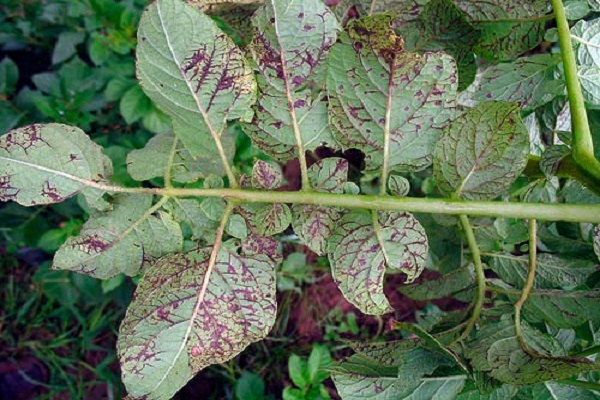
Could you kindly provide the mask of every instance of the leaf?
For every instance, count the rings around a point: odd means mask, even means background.
[[[501,387],[488,394],[483,394],[478,390],[472,390],[467,392],[463,392],[457,396],[455,400],[512,400],[515,396],[518,390],[516,386],[509,385],[505,385]]]
[[[302,205],[298,204],[292,206],[292,226],[295,232],[303,243],[307,245],[311,250],[320,255],[326,254],[327,249],[327,240],[331,235],[336,223],[341,216],[342,212],[339,208],[311,205]],[[348,162],[344,159],[334,157],[322,160],[312,165],[308,171],[309,180],[312,188],[318,192],[339,193],[344,193],[344,186],[347,182],[348,168]]]
[[[170,154],[175,145],[175,150],[171,172],[172,179],[177,182],[194,182],[211,174],[223,174],[221,161],[212,154],[205,153],[194,159],[190,153],[171,132],[153,136],[143,149],[133,150],[127,156],[127,169],[132,178],[138,181],[150,180],[156,177],[164,177],[169,163]],[[228,149],[233,149],[233,140],[228,136],[223,136],[223,146]]]
[[[505,191],[521,173],[526,165],[529,152],[529,141],[528,132],[521,119],[518,104],[503,102],[486,102],[463,113],[447,127],[435,148],[433,173],[440,190],[443,194],[471,200],[479,200],[492,199]]]
[[[590,108],[600,108],[600,68],[596,67],[587,67],[583,66],[578,68],[578,73],[577,75],[581,84],[584,100]]]
[[[233,43],[230,38],[217,28],[211,18],[179,0],[158,0],[150,5],[142,16],[138,32],[137,65],[137,74],[144,91],[157,106],[173,119],[174,132],[193,157],[219,154],[221,136],[227,127],[227,121],[236,119],[249,120],[252,116],[250,107],[255,101],[256,84],[251,70],[244,59],[243,54]],[[231,157],[231,153],[224,156]]]
[[[539,54],[533,56],[520,58],[510,63],[502,63],[491,67],[485,70],[481,77],[481,84],[479,88],[474,94],[473,99],[479,101],[500,100],[517,102],[523,110],[531,110],[539,107],[549,102],[555,97],[564,93],[565,87],[564,81],[555,79],[554,73],[561,60],[557,57],[547,54]]]
[[[582,40],[573,40],[573,46],[576,53],[577,62],[582,66],[593,66],[600,68],[600,40],[600,18],[596,18],[589,21],[582,20],[577,22],[571,29],[571,34]]]
[[[584,371],[600,370],[600,364],[596,364],[585,358],[551,357],[539,354],[536,358],[524,352],[516,336],[512,318],[505,318],[497,323],[487,323],[480,332],[476,339],[465,345],[465,354],[474,369],[488,374],[501,382],[520,385],[553,380],[563,379]],[[540,343],[547,338],[524,325],[525,336],[528,343]]]
[[[589,275],[598,270],[598,264],[587,260],[579,260],[568,257],[546,253],[537,254],[536,280],[533,286],[537,288],[555,288],[569,286],[576,286],[585,282]],[[523,287],[527,274],[528,256],[515,256],[508,254],[490,254],[488,263],[491,268],[503,281],[519,288]]]
[[[72,32],[66,31],[61,33],[60,33],[52,54],[52,64],[54,65],[67,60],[77,53],[76,46],[84,42],[86,36],[85,32]]]
[[[202,288],[211,249],[204,248],[162,258],[148,270],[138,285],[133,301],[129,307],[121,327],[117,347],[123,373],[123,380],[130,395],[150,399],[169,399],[199,371],[210,365],[230,360],[250,344],[265,337],[275,321],[276,308],[275,295],[275,266],[266,254],[245,254],[239,255],[224,248],[218,251],[215,264],[204,296]]]
[[[279,166],[259,160],[254,165],[251,178],[252,186],[258,189],[273,190],[278,188],[282,185],[283,177]]]
[[[600,260],[600,225],[596,225],[594,228],[593,233],[593,245],[594,251],[599,260]]]
[[[567,0],[564,2],[564,6],[567,19],[572,20],[578,20],[583,18],[587,16],[590,12],[590,8],[587,0]]]
[[[315,344],[309,356],[307,365],[309,374],[309,382],[313,384],[318,384],[322,382],[329,377],[329,373],[325,369],[330,366],[331,362],[331,357],[328,349],[324,346],[319,344]]]
[[[261,74],[259,85],[259,95],[254,121],[245,127],[256,146],[279,160],[286,160],[297,156],[299,141],[304,150],[312,150],[324,143],[334,145],[327,119],[327,109],[323,94],[313,95],[307,84],[315,81],[319,70],[323,65],[330,48],[336,41],[338,26],[335,16],[320,0],[290,0],[286,1],[268,0],[254,15],[252,22],[256,30],[256,34],[250,46],[251,52]]]
[[[596,326],[600,323],[600,310],[598,306],[600,299],[600,291],[596,290],[580,290],[572,291],[550,290],[532,290],[523,306],[523,316],[528,322],[535,323],[544,323],[556,328],[574,328],[588,322]],[[519,296],[517,294],[509,296],[512,302],[516,302]]]
[[[254,373],[246,371],[243,371],[241,375],[238,379],[235,384],[235,395],[237,400],[265,400],[265,385],[260,376]]]
[[[202,239],[204,242],[209,244],[214,242],[215,232],[218,226],[218,222],[210,219],[202,209],[201,203],[196,199],[189,199],[173,198],[166,205],[171,212],[174,220],[181,224],[183,224],[190,229],[193,237],[197,239]]]
[[[447,54],[428,52],[422,55],[405,51],[403,40],[394,34],[389,25],[391,16],[370,17],[349,23],[348,34],[341,37],[341,41],[331,49],[327,81],[330,121],[334,128],[334,136],[344,150],[354,148],[365,152],[367,170],[379,170],[383,164],[384,159],[388,159],[389,170],[410,169],[420,170],[431,164],[433,147],[442,132],[442,128],[455,116],[457,82],[455,61]],[[386,139],[390,149],[384,154]]]
[[[272,236],[282,232],[292,223],[292,216],[290,208],[287,204],[265,204],[249,203],[240,207],[240,213],[246,220],[251,230],[262,236]]]
[[[291,379],[295,385],[301,388],[306,388],[312,383],[310,378],[308,366],[305,360],[304,360],[295,354],[291,354],[288,360],[288,368],[289,374]]]
[[[420,275],[426,264],[428,249],[427,236],[421,224],[410,213],[388,212],[373,212],[358,210],[346,214],[338,223],[335,230],[328,241],[328,252],[333,277],[345,298],[366,314],[377,315],[386,313],[392,310],[383,292],[383,282],[386,267],[396,271],[404,272],[407,276],[407,282],[410,282]]]
[[[566,383],[546,382],[545,381],[544,386],[545,391],[543,392],[546,397],[544,398],[551,400],[561,400],[565,399],[574,400],[593,400],[598,398],[598,395],[594,391],[582,388],[572,386],[568,386]]]
[[[495,2],[490,2],[486,0],[454,0],[455,4],[468,15],[470,22],[482,33],[475,49],[476,53],[483,58],[493,61],[501,61],[513,59],[536,46],[542,41],[548,8],[548,2],[544,0],[532,0],[528,1],[514,0],[506,0]]]
[[[180,250],[183,242],[180,226],[166,213],[160,212],[155,216],[156,207],[152,207],[152,195],[122,195],[117,197],[112,210],[94,215],[84,224],[78,236],[70,237],[57,252],[54,258],[53,268],[70,270],[90,275],[97,278],[106,279],[121,273],[131,276],[138,274],[143,264],[163,255]]]
[[[112,172],[111,162],[102,152],[101,147],[95,144],[81,129],[60,124],[34,124],[11,131],[0,138],[0,201],[12,200],[26,206],[57,203],[82,191],[91,200],[102,195],[103,191],[93,187],[98,184],[103,184]]]
[[[474,282],[474,272],[473,265],[469,264],[447,274],[443,275],[437,279],[429,280],[416,284],[403,286],[398,288],[401,293],[417,301],[425,301],[447,297],[453,294],[464,290],[472,286]]]
[[[392,195],[402,197],[407,196],[410,190],[410,182],[405,178],[401,176],[397,175],[391,175],[388,180],[388,189]]]
[[[119,103],[119,110],[125,121],[129,125],[134,123],[141,119],[143,116],[151,110],[152,104],[150,100],[138,85],[134,85],[124,93]]]
[[[351,357],[332,372],[332,377],[342,400],[360,400],[365,399],[376,400],[429,399],[450,400],[454,399],[464,386],[466,379],[464,375],[431,378],[417,377],[410,378],[390,367],[383,368],[357,355]],[[407,358],[407,362],[412,361]]]
[[[19,77],[19,73],[18,66],[9,58],[5,56],[0,63],[0,94],[7,95],[12,95],[16,89]]]

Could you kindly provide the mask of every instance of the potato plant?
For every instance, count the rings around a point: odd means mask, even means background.
[[[106,279],[119,275],[139,276],[139,285],[120,328],[117,348],[124,382],[132,399],[169,399],[201,369],[233,358],[250,344],[266,337],[274,323],[277,310],[275,272],[282,259],[278,238],[285,230],[312,251],[328,258],[333,278],[346,299],[365,314],[382,315],[394,311],[383,290],[386,274],[404,274],[406,284],[397,289],[417,301],[452,297],[468,304],[463,310],[422,315],[415,326],[398,321],[393,328],[410,333],[405,339],[350,344],[356,354],[328,368],[342,399],[429,399],[596,398],[600,365],[593,360],[600,344],[599,275],[600,225],[600,164],[593,149],[600,136],[600,5],[599,1],[481,0],[295,0],[241,1],[235,6],[212,1],[155,0],[143,13],[138,30],[137,77],[146,95],[171,119],[172,129],[152,137],[145,147],[127,156],[127,171],[140,185],[130,188],[111,183],[112,162],[81,129],[59,124],[35,124],[13,130],[0,138],[0,199],[28,206],[56,203],[78,194],[91,210],[83,229],[58,249],[52,266]],[[241,128],[273,162],[257,161],[247,175],[233,164],[235,149],[232,130]],[[279,191],[284,181],[278,162],[299,161],[301,190]],[[362,178],[350,174],[349,152],[363,154]],[[433,282],[418,279],[426,267],[441,274]],[[337,156],[320,159],[314,155],[321,146],[331,149]]]

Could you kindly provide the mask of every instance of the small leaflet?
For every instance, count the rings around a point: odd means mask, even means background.
[[[250,50],[260,73],[258,81],[259,93],[253,122],[244,126],[255,145],[279,161],[283,161],[297,156],[297,134],[305,150],[312,150],[323,144],[334,145],[327,117],[327,104],[322,93],[314,95],[309,85],[319,80],[319,72],[323,67],[330,48],[336,42],[338,23],[333,13],[319,0],[294,0],[282,1],[268,0],[255,14],[252,20],[256,33],[250,45]]]
[[[166,254],[181,250],[183,239],[179,224],[168,214],[164,212],[149,215],[148,211],[152,206],[153,195],[131,195],[117,195],[112,210],[94,215],[84,224],[78,236],[68,238],[55,255],[52,268],[75,271],[102,279],[107,279],[122,273],[131,276],[138,274],[144,264]]]
[[[260,160],[258,160],[253,167],[251,179],[252,186],[257,189],[272,190],[279,188],[282,185],[283,177],[280,167],[277,165]]]
[[[594,228],[593,233],[593,245],[594,251],[599,260],[600,260],[600,225],[596,225]]]
[[[393,311],[383,291],[384,276],[387,268],[406,273],[408,284],[419,276],[425,267],[428,255],[428,243],[425,231],[417,219],[409,213],[357,210],[349,213],[342,217],[328,241],[328,253],[333,277],[345,298],[366,314],[379,315]]]
[[[169,161],[170,154],[174,145],[176,146],[171,171],[171,176],[174,181],[183,183],[194,182],[211,174],[224,175],[222,162],[214,154],[206,153],[200,155],[194,159],[190,153],[173,134],[169,132],[152,137],[144,148],[131,151],[127,156],[127,169],[132,178],[138,181],[144,181],[159,177],[164,177]],[[225,135],[222,141],[227,153],[233,155],[234,142],[232,137]],[[179,143],[174,143],[176,139]]]
[[[101,147],[94,143],[83,131],[78,128],[60,124],[35,124],[16,129],[0,137],[0,201],[14,201],[25,206],[59,203],[82,191],[92,204],[103,194],[101,190],[94,189],[93,184],[105,183],[112,173],[112,163],[103,153]]]
[[[380,170],[386,157],[391,170],[421,170],[431,164],[433,148],[443,129],[456,115],[457,74],[455,60],[443,52],[412,53],[405,50],[403,39],[395,35],[390,26],[391,15],[379,15],[349,22],[348,33],[341,36],[341,41],[331,48],[327,76],[327,87],[329,98],[329,114],[335,139],[345,149],[359,149],[366,154],[366,167],[368,171]],[[389,143],[389,151],[384,155],[386,137]]]
[[[392,195],[402,197],[407,196],[410,190],[410,183],[407,179],[402,176],[398,175],[391,175],[388,180],[388,189]]]
[[[160,109],[173,119],[173,131],[193,157],[219,154],[217,145],[226,129],[228,120],[239,119],[249,121],[252,117],[251,105],[256,101],[256,84],[252,70],[248,65],[242,52],[225,33],[220,30],[209,16],[179,0],[158,0],[149,5],[142,15],[138,31],[137,64],[137,75],[144,91]]]
[[[435,147],[433,172],[439,188],[443,194],[471,200],[483,200],[492,199],[506,191],[522,172],[526,166],[529,153],[529,134],[521,118],[518,104],[507,102],[485,102],[474,108],[467,110],[449,125]]]
[[[295,232],[303,243],[307,245],[310,249],[319,255],[325,254],[327,250],[327,240],[331,235],[337,222],[343,213],[340,209],[333,207],[329,207],[314,205],[303,205],[297,204],[292,206],[293,219],[292,220],[292,226]],[[340,158],[328,158],[318,162],[310,167],[308,173],[311,186],[314,190],[321,192],[336,193],[344,193],[344,188],[347,181],[348,170],[349,166],[347,160]]]
[[[139,284],[121,327],[117,347],[125,385],[131,397],[157,400],[168,400],[199,371],[207,366],[228,361],[245,349],[248,345],[265,337],[275,322],[276,311],[275,290],[275,265],[267,254],[248,254],[223,247],[219,252],[205,292],[202,288],[207,270],[211,248],[203,248],[162,258],[146,272]]]

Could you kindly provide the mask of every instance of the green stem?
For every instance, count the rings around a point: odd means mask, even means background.
[[[572,154],[575,162],[585,174],[600,182],[600,162],[595,158],[592,137],[589,125],[583,96],[578,76],[576,60],[572,45],[570,31],[566,14],[562,0],[551,0],[557,25],[559,41],[564,65],[565,77],[569,100],[571,116],[573,140],[572,145]]]
[[[532,288],[535,280],[537,249],[537,223],[535,219],[530,219],[528,223],[529,231],[529,265],[528,274],[521,296],[515,304],[515,314],[514,318],[515,324],[515,334],[522,348],[525,352],[530,353],[530,351],[525,341],[521,328],[521,310],[523,305],[527,299]]]
[[[576,180],[583,184],[587,189],[600,196],[600,182],[594,179],[588,175],[576,164],[571,155],[569,155],[561,161],[555,174],[558,178],[568,178]],[[530,155],[528,159],[528,163],[523,173],[526,177],[539,179],[546,178],[546,176],[539,168],[540,157]]]
[[[467,338],[477,322],[479,320],[485,299],[486,283],[482,261],[479,247],[478,247],[472,227],[466,215],[459,215],[459,219],[466,236],[475,269],[477,290],[475,299],[472,308],[472,314],[468,321],[465,329],[459,338],[454,342],[459,342]]]

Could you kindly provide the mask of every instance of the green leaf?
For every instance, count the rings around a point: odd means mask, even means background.
[[[410,182],[405,178],[401,176],[397,175],[391,175],[388,180],[388,189],[392,195],[402,197],[407,196],[410,190]]]
[[[486,102],[463,113],[447,127],[436,146],[434,154],[434,176],[442,192],[447,195],[460,197],[471,200],[480,200],[491,199],[503,193],[521,173],[526,165],[529,152],[529,139],[528,132],[521,119],[518,104],[506,102]]]
[[[596,18],[589,21],[580,21],[571,28],[571,34],[580,40],[573,40],[573,46],[576,53],[577,62],[582,66],[594,66],[600,68],[600,48],[598,47],[600,44],[600,18]]]
[[[523,110],[530,110],[537,108],[551,101],[555,96],[564,94],[565,86],[564,81],[554,78],[554,73],[561,60],[557,57],[547,54],[539,54],[533,56],[520,58],[514,62],[498,64],[487,69],[482,74],[480,87],[474,94],[473,99],[479,101],[500,100],[517,102]]]
[[[296,386],[300,388],[305,388],[309,386],[312,382],[310,376],[308,365],[305,360],[293,353],[288,360],[288,370],[290,377]]]
[[[284,1],[269,0],[255,13],[252,22],[257,32],[249,48],[261,74],[259,81],[259,97],[254,120],[246,128],[255,145],[279,160],[286,160],[298,155],[297,144],[300,140],[304,150],[312,150],[324,143],[334,145],[327,118],[327,109],[323,94],[313,95],[308,83],[316,81],[316,76],[323,65],[330,48],[336,41],[338,26],[335,16],[320,0],[294,0]]]
[[[447,297],[470,287],[474,284],[474,272],[473,265],[469,264],[447,274],[443,275],[437,279],[425,281],[421,283],[399,287],[398,290],[403,294],[417,301],[425,301]]]
[[[218,222],[210,219],[203,210],[202,207],[201,202],[196,199],[190,199],[172,198],[165,206],[171,209],[174,220],[182,224],[190,229],[193,237],[197,239],[201,239],[205,242],[210,244],[214,242],[215,232],[218,226]]]
[[[170,155],[175,145],[175,150],[171,172],[171,176],[174,181],[181,182],[194,182],[211,174],[222,174],[222,165],[219,159],[212,154],[203,154],[194,159],[189,152],[172,133],[166,133],[152,137],[143,149],[135,150],[131,151],[127,156],[127,169],[132,178],[139,181],[149,180],[156,177],[164,177],[169,161]],[[228,148],[233,148],[234,144],[227,135],[224,139],[224,145]]]
[[[253,167],[251,181],[253,187],[259,189],[273,190],[278,188],[282,185],[283,177],[280,167],[277,165],[258,160]]]
[[[566,378],[584,371],[600,370],[600,364],[596,364],[585,358],[574,358],[552,357],[539,354],[536,358],[523,350],[516,336],[512,318],[505,318],[497,323],[487,323],[480,332],[477,338],[465,346],[465,354],[470,360],[472,366],[475,370],[486,373],[503,383],[518,384],[526,384]],[[527,343],[541,343],[548,339],[525,325],[523,325]]]
[[[598,264],[587,260],[579,260],[568,257],[547,253],[537,254],[536,280],[533,286],[537,288],[556,288],[568,286],[576,286],[585,282],[589,275],[598,270]],[[508,254],[490,254],[488,263],[492,270],[504,281],[519,288],[523,287],[527,274],[528,256],[516,256]]]
[[[121,327],[117,346],[125,385],[130,395],[150,399],[169,399],[199,371],[210,365],[230,360],[250,344],[265,337],[275,321],[276,308],[275,295],[275,267],[269,256],[262,254],[238,254],[222,248],[217,254],[214,269],[208,279],[206,292],[202,288],[209,263],[210,249],[199,249],[162,258],[146,272],[139,285]]]
[[[589,5],[592,11],[600,11],[600,0],[588,0]]]
[[[425,266],[428,254],[428,245],[426,233],[420,223],[410,213],[388,212],[371,212],[363,210],[358,210],[346,214],[338,223],[335,230],[328,241],[328,252],[333,277],[346,299],[356,306],[364,313],[374,315],[384,314],[393,311],[383,292],[383,284],[386,267],[394,271],[404,272],[407,276],[407,282],[410,282],[420,275]]]
[[[307,365],[308,367],[309,379],[312,384],[318,384],[322,382],[329,377],[329,372],[326,371],[326,368],[330,366],[331,362],[331,357],[328,349],[324,345],[315,344],[309,356]]]
[[[217,155],[221,136],[226,128],[228,120],[238,119],[249,120],[253,114],[248,107],[255,102],[256,84],[253,75],[244,58],[242,53],[224,33],[218,29],[210,17],[178,0],[158,0],[150,5],[143,14],[138,32],[137,65],[137,74],[145,92],[155,104],[173,119],[174,132],[194,158],[208,154]]]
[[[385,15],[349,22],[348,34],[341,37],[341,41],[331,49],[327,79],[327,86],[329,97],[329,114],[335,137],[344,149],[360,149],[366,154],[366,170],[379,170],[387,158],[390,170],[409,169],[422,169],[431,164],[433,147],[442,132],[442,128],[455,116],[455,100],[457,87],[456,66],[454,61],[448,54],[428,52],[422,55],[405,51],[403,40],[394,34],[389,25],[391,16]],[[385,153],[385,141],[389,143],[389,150]]]
[[[578,68],[578,73],[577,75],[581,84],[584,100],[590,108],[600,108],[600,68],[596,67],[588,67],[584,66]]]
[[[578,20],[583,18],[590,13],[590,7],[587,0],[565,0],[564,5],[566,15],[569,20]]]
[[[0,62],[0,94],[7,95],[11,95],[15,92],[17,84],[19,77],[19,72],[18,67],[10,58],[6,57]]]
[[[102,152],[101,147],[97,145],[80,129],[60,124],[35,124],[11,131],[0,138],[0,201],[12,200],[26,206],[57,203],[82,191],[91,199],[102,195],[103,190],[93,189],[94,185],[105,183],[105,181],[112,172],[111,162]]]
[[[116,197],[113,210],[93,215],[83,226],[79,235],[68,239],[54,256],[53,268],[70,270],[90,275],[97,278],[106,279],[121,273],[132,276],[138,274],[143,265],[163,255],[179,251],[183,241],[180,227],[166,212],[153,213],[157,211],[152,205],[152,195],[123,195]]]
[[[68,31],[60,33],[52,54],[52,64],[57,64],[67,60],[77,53],[76,46],[84,42],[86,36],[85,32],[71,32]]]
[[[246,371],[243,371],[240,377],[235,384],[235,395],[237,400],[265,400],[265,385],[260,376],[254,373]]]
[[[292,216],[290,208],[287,204],[258,204],[256,203],[252,204],[248,203],[240,207],[243,211],[239,213],[244,217],[249,224],[249,228],[261,236],[272,236],[282,232],[292,223]]]
[[[329,207],[314,205],[302,205],[298,204],[292,206],[292,226],[295,232],[303,243],[316,253],[322,256],[326,251],[326,243],[342,213],[339,209],[333,207]],[[344,186],[347,182],[348,168],[348,162],[343,159],[334,157],[322,160],[312,165],[308,171],[309,180],[313,189],[320,192],[337,193],[344,193]]]
[[[550,290],[532,290],[523,306],[523,316],[528,322],[535,323],[544,323],[556,328],[574,328],[588,322],[596,326],[600,323],[600,309],[598,306],[600,299],[600,290],[582,290],[572,291]],[[516,294],[509,296],[512,302],[516,302],[519,296]]]
[[[458,395],[455,400],[512,400],[516,395],[518,390],[516,386],[506,385],[499,388],[488,394],[483,394],[478,390],[474,390],[462,393]]]
[[[417,377],[413,379],[390,367],[383,368],[359,356],[352,356],[332,372],[332,377],[340,395],[343,400],[361,400],[365,399],[376,400],[386,400],[390,399],[397,400],[435,399],[444,400],[453,400],[463,389],[466,379],[464,375],[431,378]],[[405,361],[410,362],[410,358]]]
[[[475,49],[476,53],[483,58],[493,61],[501,61],[513,59],[538,45],[543,37],[546,19],[545,15],[548,11],[549,5],[546,0],[532,0],[528,1],[514,0],[506,0],[495,2],[490,2],[486,0],[454,0],[455,4],[469,16],[468,20],[482,33]]]
[[[140,119],[152,108],[152,104],[150,100],[138,85],[135,85],[125,92],[119,103],[120,108],[120,112],[127,124],[132,124]]]

